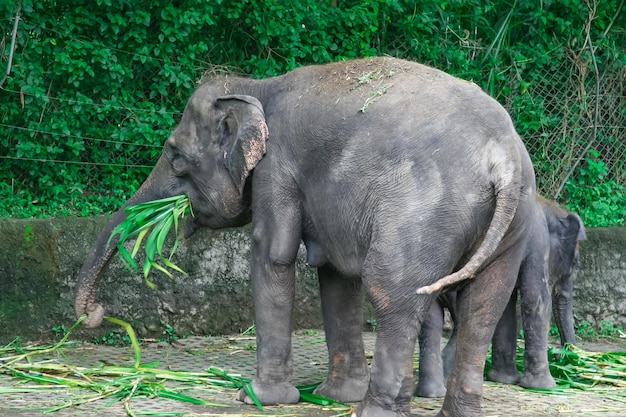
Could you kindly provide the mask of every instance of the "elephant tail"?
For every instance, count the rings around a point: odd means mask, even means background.
[[[493,255],[507,231],[515,215],[522,193],[522,167],[520,149],[514,145],[515,152],[503,152],[501,147],[493,147],[488,160],[491,167],[491,175],[496,203],[492,219],[484,238],[479,247],[466,264],[459,270],[438,280],[434,283],[417,289],[417,294],[434,294],[446,287],[468,279],[472,279],[488,259]],[[522,150],[526,151],[522,144]],[[515,135],[519,141],[519,136]]]

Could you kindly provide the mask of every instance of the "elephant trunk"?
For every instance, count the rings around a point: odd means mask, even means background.
[[[573,305],[572,298],[558,294],[553,301],[553,316],[560,334],[561,344],[562,346],[566,343],[575,344],[576,341],[574,329],[573,310]]]
[[[162,156],[148,177],[136,192],[124,205],[120,210],[115,213],[98,236],[79,272],[75,293],[75,312],[78,317],[87,312],[88,316],[82,323],[89,328],[97,327],[101,324],[104,314],[104,308],[99,304],[95,302],[96,294],[100,278],[104,269],[117,250],[117,236],[107,245],[112,230],[126,218],[125,207],[131,205],[166,197],[161,190],[166,189],[161,182],[165,174],[167,163]]]

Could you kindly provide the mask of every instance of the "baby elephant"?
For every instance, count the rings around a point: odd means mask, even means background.
[[[492,337],[492,364],[487,376],[488,380],[506,383],[516,383],[524,387],[543,388],[553,387],[555,383],[549,371],[547,356],[547,339],[550,322],[550,304],[560,334],[561,344],[575,343],[572,296],[573,292],[574,267],[578,257],[578,242],[586,238],[584,226],[578,215],[567,212],[552,201],[537,196],[535,209],[539,211],[537,224],[531,225],[525,258],[520,267],[516,287]],[[455,290],[441,295],[431,306],[428,320],[423,323],[419,339],[420,348],[419,377],[415,395],[422,397],[442,397],[446,393],[445,382],[453,363],[456,347],[456,324],[449,342],[443,350],[443,361],[440,346],[443,324],[443,308],[448,308],[455,324],[457,315]],[[517,317],[516,310],[518,291],[521,298],[521,311],[525,342],[524,365],[524,374],[520,375],[515,365],[516,349]]]

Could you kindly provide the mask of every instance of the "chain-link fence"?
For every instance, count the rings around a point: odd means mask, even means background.
[[[622,185],[626,183],[626,68],[609,61],[600,63],[591,55],[583,59],[580,53],[576,54],[570,51],[565,54],[561,51],[546,59],[549,63],[531,75],[532,82],[528,83],[524,105],[517,104],[515,95],[507,98],[506,107],[511,111],[535,164],[539,192],[547,196],[559,197],[566,182],[576,174],[577,170],[584,169],[590,156],[599,167],[598,175]]]

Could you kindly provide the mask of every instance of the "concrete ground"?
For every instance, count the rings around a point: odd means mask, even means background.
[[[350,415],[350,408],[343,406],[321,406],[302,403],[297,405],[267,407],[262,411],[251,405],[245,405],[235,400],[236,389],[201,384],[192,386],[178,382],[166,382],[165,386],[173,390],[184,386],[187,395],[222,405],[218,406],[195,405],[163,398],[134,397],[126,404],[109,398],[97,399],[98,393],[78,388],[54,387],[32,389],[35,384],[3,373],[0,377],[0,416],[13,416],[26,417],[47,415],[55,417],[84,416],[204,416],[292,416],[323,417]],[[485,417],[517,416],[626,416],[626,389],[602,384],[590,391],[569,390],[561,395],[536,393],[514,386],[485,382],[482,405]],[[141,349],[142,364],[157,361],[160,369],[202,372],[210,366],[221,368],[231,373],[251,378],[255,371],[255,337],[238,335],[230,337],[191,337],[170,343],[144,343]],[[295,384],[308,384],[323,381],[326,371],[327,355],[323,331],[300,331],[293,334]],[[49,357],[52,362],[90,368],[106,365],[130,366],[135,362],[132,347],[113,347],[80,343],[76,343]],[[411,415],[427,417],[435,416],[442,405],[442,399],[413,398]],[[626,351],[626,344],[603,344],[582,346],[591,350]],[[371,355],[376,337],[372,334],[366,334],[364,338],[366,349]],[[49,412],[53,408],[77,402],[84,404]],[[46,358],[33,358],[37,362]]]

